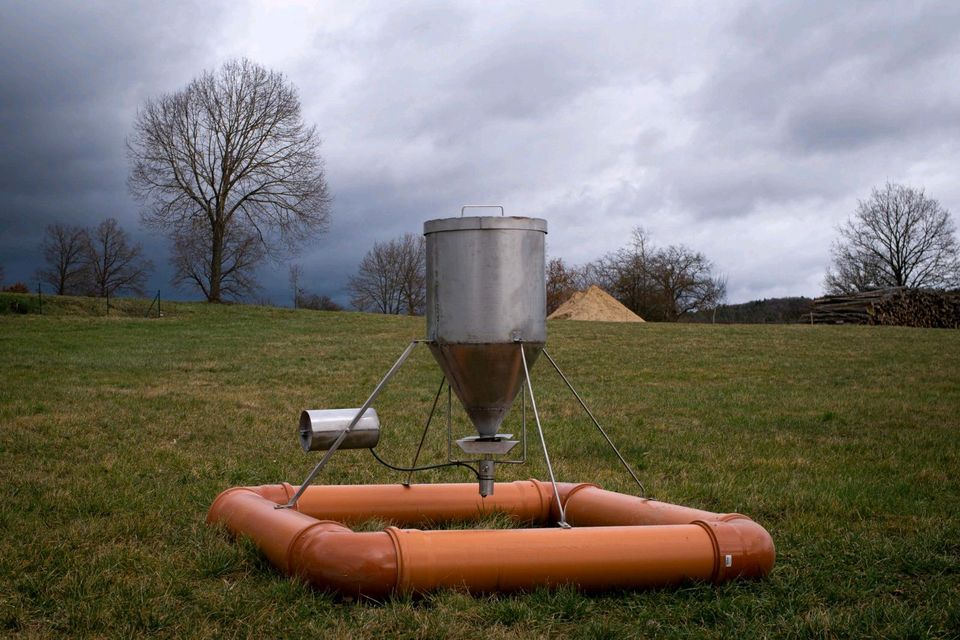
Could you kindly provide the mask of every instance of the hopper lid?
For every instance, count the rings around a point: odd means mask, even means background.
[[[539,231],[547,234],[547,223],[546,219],[511,216],[472,216],[429,220],[424,223],[424,235],[440,232],[451,231],[497,229]]]

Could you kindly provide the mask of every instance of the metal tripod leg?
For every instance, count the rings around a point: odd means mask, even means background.
[[[624,467],[632,477],[639,487],[641,491],[641,496],[645,496],[646,492],[643,484],[609,437],[606,432],[596,419],[581,397],[546,350],[547,349],[543,349],[543,353],[580,404],[616,455]]]
[[[546,443],[534,395],[525,354],[522,343],[519,344],[525,377],[526,383],[530,394],[531,404],[543,450],[555,497],[558,505],[559,517],[558,525],[563,528],[570,528],[570,525],[566,522],[564,506],[561,501]]]
[[[439,398],[446,380],[445,376],[441,376],[441,381],[434,398],[432,406],[424,427],[419,444],[405,482],[401,483],[405,486],[409,486],[411,483],[412,475],[417,465],[417,463],[435,412]]]

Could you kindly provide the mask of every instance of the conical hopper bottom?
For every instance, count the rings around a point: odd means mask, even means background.
[[[490,344],[467,344],[430,343],[430,349],[479,434],[485,437],[496,435],[501,425],[524,381],[523,368],[519,344],[502,343]],[[525,351],[528,367],[532,367],[543,347],[543,343],[525,343],[523,347]]]

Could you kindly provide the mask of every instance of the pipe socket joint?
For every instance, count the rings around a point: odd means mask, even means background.
[[[305,452],[329,450],[332,446],[354,420],[360,408],[347,409],[303,410],[300,416],[298,432],[301,447]],[[371,407],[366,410],[363,415],[349,431],[338,448],[343,449],[358,449],[375,447],[379,443],[380,427],[379,419],[375,409]]]

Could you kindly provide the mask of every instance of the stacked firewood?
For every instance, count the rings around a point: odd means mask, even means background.
[[[813,301],[813,308],[809,318],[811,323],[826,324],[851,324],[894,325],[933,328],[960,328],[960,291],[943,291],[924,289],[893,288],[843,295],[824,296]]]

